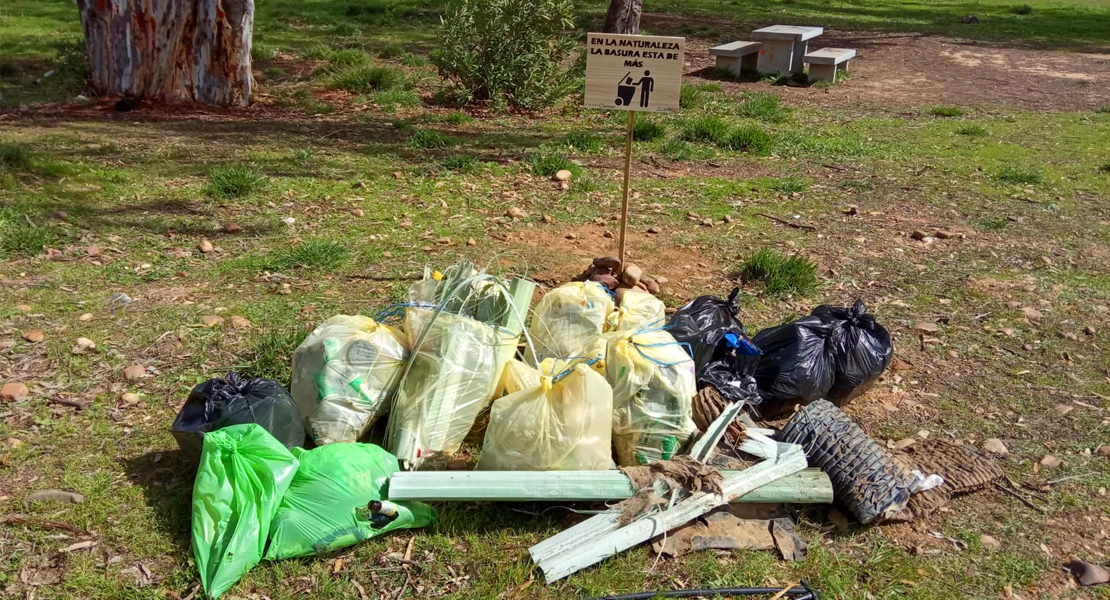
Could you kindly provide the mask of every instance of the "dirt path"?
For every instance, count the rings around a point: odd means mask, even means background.
[[[1099,53],[1006,48],[947,38],[908,34],[885,34],[826,31],[809,48],[836,47],[856,48],[859,56],[851,62],[852,78],[832,88],[783,88],[791,97],[821,105],[925,105],[938,104],[1011,108],[1046,112],[1091,110],[1110,102],[1110,47]],[[707,53],[712,44],[700,39],[690,39],[687,46],[688,76],[712,78],[713,61]],[[743,83],[742,86],[766,87],[765,83]]]

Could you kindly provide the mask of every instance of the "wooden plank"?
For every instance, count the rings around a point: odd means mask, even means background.
[[[531,471],[525,472],[477,471],[444,471],[398,472],[389,480],[389,500],[520,502],[538,501],[569,502],[575,501],[596,502],[627,499],[634,491],[629,479],[617,470],[601,471]],[[819,469],[805,469],[761,487],[741,497],[736,501],[747,503],[785,503],[808,504],[831,503],[833,499],[833,489],[828,476]],[[724,470],[725,478],[744,471]]]
[[[553,582],[686,523],[722,504],[728,503],[772,482],[806,468],[806,458],[800,446],[775,442],[763,436],[749,433],[749,439],[762,450],[769,443],[776,445],[775,456],[726,478],[721,494],[695,493],[681,500],[666,511],[641,518],[625,526],[621,526],[615,513],[599,514],[528,549],[534,561],[543,571],[547,582]]]
[[[709,426],[706,431],[695,443],[688,454],[703,463],[707,461],[726,432],[728,427],[737,416],[745,404],[742,402],[734,402],[727,406],[721,413]]]

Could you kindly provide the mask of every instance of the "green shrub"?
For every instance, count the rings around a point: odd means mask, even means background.
[[[466,114],[461,112],[452,112],[442,117],[442,121],[451,124],[463,124],[472,122],[473,118]]]
[[[431,59],[440,76],[471,101],[490,101],[496,106],[513,106],[529,109],[550,106],[579,87],[584,62],[574,34],[565,33],[574,27],[574,8],[572,0],[459,0],[443,15],[437,49],[431,53]]]
[[[252,44],[251,53],[252,59],[258,61],[264,61],[273,60],[278,55],[278,50],[276,47],[263,43],[255,42]]]
[[[955,134],[971,137],[986,137],[988,133],[987,129],[981,125],[972,123],[959,126],[955,130]]]
[[[959,117],[965,114],[964,110],[958,107],[952,106],[934,106],[929,109],[929,113],[938,117]]]
[[[1040,183],[1043,178],[1042,174],[1037,170],[1032,168],[1027,168],[1011,165],[1007,165],[998,171],[995,176],[997,180],[1002,182],[1021,185],[1030,185]]]
[[[22,144],[6,143],[0,143],[0,176],[9,172],[29,170],[32,166],[33,162],[32,154],[28,147]]]
[[[771,180],[768,186],[770,190],[783,194],[801,193],[807,190],[809,186],[808,181],[795,177],[784,177]]]
[[[754,154],[765,155],[770,153],[773,146],[773,140],[772,136],[755,125],[748,125],[736,128],[729,134],[727,144],[730,149],[738,151],[749,152]]]
[[[454,155],[445,158],[441,162],[442,167],[447,170],[463,173],[470,173],[476,171],[483,163],[473,156],[467,155]]]
[[[398,106],[409,108],[421,105],[421,97],[414,91],[405,89],[386,89],[388,90],[374,91],[371,97],[374,103],[385,110],[393,110]]]
[[[412,54],[406,54],[401,60],[402,64],[411,67],[419,67],[425,65],[427,61],[423,56]]]
[[[405,55],[408,50],[402,44],[396,43],[389,43],[378,49],[377,53],[380,58],[386,59],[390,59]]]
[[[228,199],[244,197],[264,187],[267,182],[266,176],[254,168],[244,165],[217,166],[209,172],[208,194],[218,198]]]
[[[1028,15],[1033,13],[1033,7],[1029,4],[1025,4],[1023,5],[1016,6],[1011,9],[1012,14],[1023,15]]]
[[[341,67],[328,71],[327,82],[329,87],[354,92],[364,92],[399,89],[407,87],[407,79],[404,73],[397,69],[369,64],[354,64],[347,66]]]
[[[565,138],[565,142],[567,146],[581,153],[588,154],[593,154],[600,153],[604,148],[604,141],[598,136],[591,132],[578,130],[569,132]]]
[[[667,158],[674,160],[690,160],[695,158],[695,152],[693,147],[686,141],[679,139],[672,139],[664,143],[660,149],[661,154]]]
[[[699,89],[691,85],[682,84],[680,91],[680,107],[684,109],[691,109],[700,106],[704,100],[704,93]]]
[[[57,245],[60,237],[55,229],[51,227],[35,226],[31,225],[23,213],[18,213],[13,210],[0,208],[0,258],[24,258],[40,255],[47,247]]]
[[[342,21],[333,27],[332,32],[333,35],[347,37],[360,35],[362,33],[360,28],[355,24],[349,21]]]
[[[560,170],[570,170],[576,179],[582,172],[582,168],[560,153],[539,151],[528,155],[526,159],[526,163],[530,171],[537,176],[546,177],[552,177]]]
[[[350,250],[345,246],[336,242],[322,239],[312,239],[285,250],[273,253],[266,259],[264,269],[271,271],[279,271],[297,268],[310,268],[323,271],[333,270],[341,266],[350,258]]]
[[[651,141],[665,137],[666,132],[666,127],[664,124],[644,119],[639,121],[634,122],[633,131],[633,139],[639,141]]]
[[[739,276],[746,282],[758,281],[763,283],[765,293],[769,296],[806,296],[817,289],[816,264],[800,256],[787,257],[772,249],[761,249],[746,260],[739,269]]]
[[[712,143],[723,146],[727,146],[730,129],[729,125],[719,117],[712,115],[703,115],[685,121],[682,125],[682,139],[692,142]]]
[[[741,116],[776,123],[785,122],[789,117],[789,111],[781,106],[779,97],[765,92],[751,92],[745,95],[745,99],[739,107],[738,112]]]
[[[356,49],[332,49],[324,47],[322,58],[326,60],[329,66],[336,69],[343,67],[348,67],[360,65],[369,65],[372,61],[372,57],[362,50]]]
[[[414,132],[410,137],[407,143],[409,148],[418,149],[423,149],[442,148],[455,145],[456,140],[447,134],[436,130],[421,129]]]

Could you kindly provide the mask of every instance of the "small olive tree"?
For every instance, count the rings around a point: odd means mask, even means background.
[[[490,101],[494,106],[533,109],[549,106],[579,87],[584,57],[575,39],[572,0],[458,0],[443,17],[439,35],[439,47],[430,56],[438,72],[466,101]]]

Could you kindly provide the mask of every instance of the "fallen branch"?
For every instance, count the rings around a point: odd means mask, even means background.
[[[87,407],[87,403],[58,397],[48,397],[47,401],[54,403],[72,407],[79,411],[83,410]]]
[[[818,229],[814,226],[800,223],[797,223],[784,219],[765,213],[759,212],[761,213],[756,213],[757,215],[788,226],[796,229],[800,229],[812,231],[816,231]]]
[[[1079,474],[1063,477],[1055,480],[1047,481],[1046,484],[1050,486],[1058,484],[1067,481],[1079,479],[1088,477],[1097,473],[1093,472],[1088,472],[1086,473]]]
[[[1043,513],[1048,510],[1035,504],[1015,491],[1008,488],[999,483],[995,483],[997,488],[1017,499],[1030,508]]]

